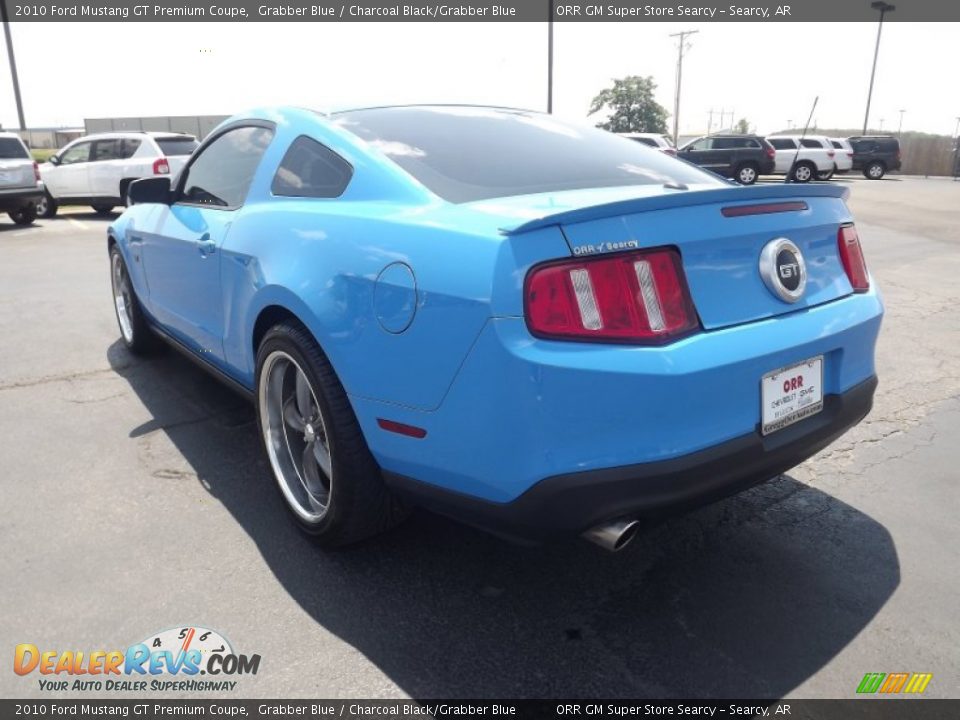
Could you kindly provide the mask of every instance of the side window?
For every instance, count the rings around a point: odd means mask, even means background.
[[[802,146],[806,148],[823,149],[823,144],[818,140],[806,138],[801,140]]]
[[[93,143],[93,151],[90,160],[95,162],[119,159],[121,157],[120,150],[121,140],[117,139],[107,139],[105,140],[98,140]]]
[[[831,143],[834,149],[837,149],[842,150],[843,148],[842,144],[840,142],[836,141],[831,141]]]
[[[338,155],[323,145],[305,136],[300,136],[291,145],[285,154],[274,177],[271,189],[274,195],[282,196],[324,198],[334,198],[340,196],[346,188],[352,176],[352,167]]]
[[[751,138],[749,138],[744,140],[744,147],[755,149],[761,149],[762,146],[758,140]]]
[[[139,148],[141,144],[141,140],[132,138],[125,138],[119,141],[119,159],[127,159],[132,157]]]
[[[60,164],[63,165],[85,162],[89,161],[90,157],[91,142],[82,142],[71,147],[62,154],[60,158]]]
[[[712,149],[711,148],[712,143],[710,138],[702,138],[698,140],[689,147],[690,150],[695,150],[699,151]]]
[[[186,170],[179,201],[188,203],[214,207],[235,208],[243,204],[262,156],[272,139],[273,130],[262,127],[247,126],[231,129],[218,137],[205,147]]]
[[[773,147],[777,150],[791,150],[796,149],[797,145],[792,139],[784,138],[768,138],[768,140]]]
[[[736,140],[732,138],[714,138],[712,144],[712,149],[716,150],[725,149],[731,149],[736,147]]]

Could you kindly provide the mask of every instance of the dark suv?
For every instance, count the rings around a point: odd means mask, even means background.
[[[725,177],[731,178],[746,186],[756,182],[758,176],[772,173],[775,165],[775,149],[763,138],[755,135],[719,134],[699,138],[689,143],[677,152],[678,157]]]
[[[867,179],[877,180],[882,179],[886,172],[901,169],[901,152],[898,138],[891,136],[855,136],[848,139],[853,149],[853,170],[860,170]]]

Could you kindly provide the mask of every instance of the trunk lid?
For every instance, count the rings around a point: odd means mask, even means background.
[[[560,226],[574,257],[590,257],[605,253],[662,246],[678,247],[693,301],[704,329],[715,329],[764,319],[829,302],[852,292],[839,257],[837,239],[839,226],[852,220],[844,201],[848,190],[830,185],[799,187],[795,184],[677,190],[659,188],[659,194],[621,199],[608,196],[608,202],[596,202],[604,191],[562,193],[571,197],[552,199],[554,211],[504,229],[512,237],[551,225]],[[802,253],[806,268],[806,292],[792,304],[778,298],[765,284],[760,269],[760,254],[766,245],[779,237],[792,241]]]

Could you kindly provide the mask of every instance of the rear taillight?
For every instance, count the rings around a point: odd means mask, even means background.
[[[36,183],[37,182],[41,181],[41,177],[38,164],[35,160],[33,163],[33,169]]]
[[[666,154],[671,156],[675,156],[677,155],[677,151],[675,149],[671,148],[664,148],[663,151]]]
[[[853,158],[854,157],[854,153],[852,152],[847,152],[847,154],[849,158]]]
[[[853,225],[847,225],[840,228],[838,234],[838,247],[840,258],[847,276],[854,291],[863,292],[869,290],[869,277],[857,231]]]
[[[160,158],[155,160],[153,164],[153,174],[158,175],[170,174],[170,169],[169,164],[166,158]]]
[[[827,152],[829,158],[831,158],[835,157],[835,151],[833,150],[829,150],[828,153]]]
[[[585,260],[565,260],[536,267],[528,274],[525,285],[525,316],[530,332],[538,337],[587,341],[647,344],[661,344],[689,332],[699,325],[686,283],[679,254],[675,249],[661,248],[637,253],[620,254]]]
[[[775,158],[775,149],[772,147],[770,147],[766,149],[766,154],[768,158],[773,159]]]

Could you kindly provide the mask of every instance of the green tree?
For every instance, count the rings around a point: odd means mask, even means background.
[[[741,118],[734,126],[734,131],[741,134],[750,134],[750,126],[748,120],[745,118]]]
[[[599,127],[612,132],[643,132],[666,133],[667,110],[654,100],[654,92],[657,86],[652,77],[628,76],[621,79],[615,79],[612,87],[604,89],[592,100],[589,113],[592,115],[604,109],[610,110],[610,114],[607,120],[598,124]]]

